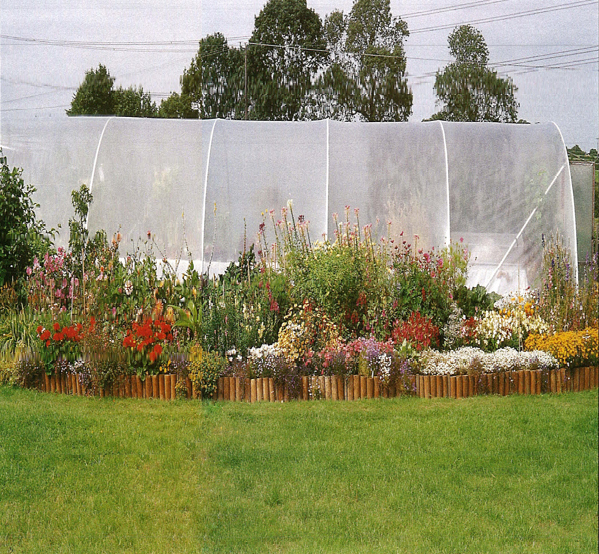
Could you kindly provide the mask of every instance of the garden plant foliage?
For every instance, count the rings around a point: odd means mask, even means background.
[[[419,247],[419,237],[400,234],[400,241],[374,236],[371,224],[361,224],[359,210],[346,207],[344,214],[333,214],[335,229],[331,237],[316,241],[311,237],[309,220],[294,213],[292,201],[278,213],[265,211],[254,242],[219,276],[198,273],[191,261],[183,274],[162,255],[152,234],[125,255],[121,254],[121,234],[117,228],[111,237],[103,230],[90,237],[85,222],[93,197],[85,185],[72,194],[74,214],[69,226],[69,249],[53,249],[42,223],[32,219],[31,189],[24,186],[19,171],[3,166],[3,192],[12,190],[21,201],[22,221],[31,243],[19,262],[18,280],[0,288],[0,347],[3,357],[2,381],[34,385],[44,373],[74,373],[92,394],[124,374],[136,374],[142,378],[159,373],[178,373],[178,394],[185,395],[185,377],[189,377],[197,393],[210,396],[220,375],[269,377],[295,391],[302,375],[373,375],[401,390],[410,391],[409,376],[419,373],[456,373],[504,371],[527,366],[530,354],[543,368],[597,364],[597,342],[580,338],[597,335],[597,258],[589,261],[576,284],[569,254],[558,237],[539,237],[539,247],[544,249],[542,276],[536,288],[501,297],[480,287],[467,288],[469,251],[462,239],[441,249]],[[6,276],[10,249],[23,246],[7,232],[11,243],[0,257]],[[26,304],[20,309],[11,300],[20,294]],[[451,351],[460,349],[459,363],[451,362]],[[493,362],[480,362],[497,351]]]

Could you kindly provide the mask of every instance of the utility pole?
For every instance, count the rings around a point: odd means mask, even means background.
[[[245,48],[244,55],[244,76],[245,90],[244,94],[245,104],[245,120],[249,119],[248,118],[248,89],[247,62],[247,52],[249,43],[247,43]]]

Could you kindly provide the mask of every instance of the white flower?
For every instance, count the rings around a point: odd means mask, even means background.
[[[129,280],[127,280],[124,285],[124,292],[125,292],[127,296],[130,296],[132,294],[133,290],[133,285],[131,281]]]

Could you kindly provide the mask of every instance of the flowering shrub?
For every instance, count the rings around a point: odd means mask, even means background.
[[[454,305],[451,313],[446,324],[443,329],[444,343],[443,345],[445,349],[455,349],[464,346],[474,345],[477,338],[478,321],[474,316],[466,317],[458,306]]]
[[[532,352],[519,352],[512,348],[506,347],[490,353],[474,347],[463,347],[456,350],[444,353],[432,350],[425,350],[418,359],[418,368],[422,374],[437,375],[452,375],[478,373],[492,373],[505,371],[530,370],[542,369],[543,370],[554,369],[558,367],[558,361],[548,353],[536,350]]]
[[[359,374],[366,376],[385,375],[388,379],[391,374],[391,366],[393,350],[393,341],[380,342],[373,338],[360,338],[348,343],[344,348],[346,355],[346,364],[348,367],[347,373]]]
[[[276,372],[277,367],[284,358],[283,353],[277,344],[269,345],[264,344],[258,348],[251,348],[248,352],[248,366],[249,372],[248,377],[252,378],[269,377],[273,377]]]
[[[40,352],[40,356],[45,365],[47,374],[51,374],[58,359],[62,358],[69,362],[73,362],[81,356],[80,342],[82,338],[82,333],[83,329],[81,323],[72,325],[62,326],[59,322],[55,322],[49,330],[41,325],[37,327],[37,334],[41,342]],[[90,326],[93,328],[93,321]]]
[[[417,248],[417,244],[413,245],[402,239],[402,245],[396,248],[392,257],[392,278],[393,282],[392,305],[389,310],[393,320],[406,320],[412,313],[417,312],[430,319],[439,327],[445,323],[449,315],[453,298],[459,288],[465,285],[469,255],[462,241],[450,244],[447,248],[438,251],[433,248],[429,251]],[[415,244],[419,237],[414,236]]]
[[[418,351],[431,347],[434,348],[439,348],[440,344],[440,339],[439,328],[433,323],[431,319],[421,315],[419,312],[413,312],[409,317],[407,321],[400,322],[396,322],[393,329],[392,335],[394,342],[399,343],[405,340],[413,346]]]
[[[71,255],[59,247],[55,255],[46,253],[41,261],[34,257],[33,266],[26,269],[26,273],[28,277],[28,303],[32,308],[42,311],[48,310],[56,315],[60,312],[64,312],[78,296],[78,290],[79,280],[71,274],[69,267]]]
[[[588,328],[581,331],[573,331],[559,332],[553,335],[530,334],[525,343],[526,350],[541,350],[549,353],[557,359],[561,367],[574,368],[572,367],[597,366],[599,357],[598,332],[597,328]]]
[[[317,351],[335,342],[339,337],[337,328],[327,316],[319,308],[315,308],[306,300],[301,306],[294,305],[280,329],[277,345],[282,354],[288,362],[300,362],[309,351]]]
[[[482,317],[463,320],[457,337],[453,336],[451,342],[477,346],[486,351],[492,351],[506,346],[519,347],[530,333],[546,333],[549,329],[548,325],[537,313],[533,298],[528,292],[522,295],[505,297],[495,303],[496,311],[485,311]]]
[[[128,349],[129,357],[131,365],[137,368],[138,374],[142,375],[147,373],[151,374],[155,373],[159,370],[163,352],[163,345],[173,340],[173,336],[171,332],[171,326],[161,318],[155,320],[148,318],[141,323],[133,322],[132,328],[127,331],[122,343],[123,347]]]

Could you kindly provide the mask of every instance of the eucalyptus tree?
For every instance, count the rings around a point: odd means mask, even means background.
[[[406,121],[412,111],[412,95],[408,87],[406,75],[406,58],[403,41],[409,34],[406,22],[392,15],[389,0],[356,0],[349,14],[345,15],[340,11],[334,11],[325,19],[325,35],[332,62],[320,78],[318,90],[319,101],[315,102],[330,117],[342,120],[383,121]]]
[[[192,61],[189,68],[185,70],[181,78],[181,94],[178,98],[178,105],[173,98],[172,105],[186,116],[197,117],[204,119],[211,119],[215,118],[230,119],[243,117],[241,103],[244,96],[244,54],[241,49],[230,46],[225,36],[220,33],[215,33],[200,40],[198,52]],[[186,102],[191,102],[189,107]]]
[[[270,0],[255,19],[255,26],[248,45],[247,62],[249,118],[261,120],[294,120],[306,118],[305,103],[311,92],[318,76],[326,67],[329,57],[326,47],[323,24],[319,15],[307,6],[306,0]]]
[[[510,77],[503,78],[488,66],[489,58],[489,51],[482,33],[470,25],[463,25],[456,28],[450,35],[448,39],[450,53],[456,60],[437,72],[434,87],[438,105],[441,105],[441,110],[430,118],[451,121],[471,121],[516,122],[519,105],[515,97],[517,89]]]

